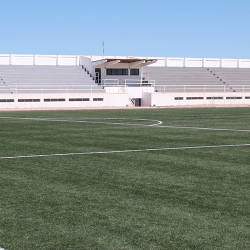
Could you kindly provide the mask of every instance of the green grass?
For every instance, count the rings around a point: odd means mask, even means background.
[[[1,180],[0,185],[0,246],[6,250],[59,249],[171,249],[250,249],[249,235],[250,231],[250,146],[238,147],[208,148],[139,152],[42,157],[9,159],[0,159]],[[196,109],[120,110],[25,112],[0,113],[0,117],[13,117],[0,119],[0,157],[94,152],[174,147],[250,144],[250,108],[231,108],[229,109]],[[162,126],[174,126],[170,127],[149,126],[152,121],[135,119],[149,119],[163,121]],[[35,120],[14,118],[48,118],[54,120]],[[200,130],[195,128],[233,129],[235,130]],[[73,122],[75,121],[88,121],[93,123]]]

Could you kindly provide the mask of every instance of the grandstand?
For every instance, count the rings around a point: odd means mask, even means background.
[[[120,57],[116,56],[111,57],[95,56],[29,55],[0,55],[0,108],[30,108],[69,108],[102,107],[150,106],[218,105],[250,105],[250,60],[244,59],[227,59],[183,58]]]
[[[9,66],[0,66],[1,84],[2,90],[0,92],[21,94],[22,93],[80,93],[88,93],[92,91],[105,92],[102,88],[96,84],[92,77],[84,70],[79,66],[15,66],[11,65]]]

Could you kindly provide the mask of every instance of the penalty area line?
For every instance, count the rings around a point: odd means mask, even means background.
[[[221,145],[201,146],[197,146],[177,147],[160,148],[142,149],[133,149],[129,150],[109,151],[89,152],[69,153],[65,153],[51,154],[37,155],[33,155],[13,156],[8,156],[0,157],[0,160],[5,159],[12,159],[31,158],[47,157],[60,156],[68,156],[85,155],[104,154],[126,153],[139,152],[159,151],[179,150],[193,149],[197,149],[216,148],[235,147],[241,147],[250,146],[250,144],[237,144],[235,145]]]

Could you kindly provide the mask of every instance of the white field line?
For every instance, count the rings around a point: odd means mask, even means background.
[[[161,148],[145,149],[129,150],[109,151],[89,152],[69,153],[50,154],[42,155],[36,155],[10,156],[0,157],[0,160],[5,159],[11,159],[30,158],[46,157],[59,156],[66,156],[85,155],[104,154],[126,153],[139,152],[159,151],[179,150],[193,149],[197,149],[216,148],[235,147],[243,147],[250,146],[250,144],[237,144],[235,145],[222,145],[202,146],[197,146],[179,147],[175,147]]]
[[[250,132],[250,130],[242,130],[234,129],[218,128],[208,128],[196,127],[192,127],[176,126],[170,126],[158,125],[154,127],[164,128],[168,128],[181,129],[187,129],[200,130],[204,130],[219,131],[225,131],[240,132]]]
[[[157,126],[162,124],[162,121],[149,119],[145,119],[129,118],[83,118],[86,119],[81,121],[77,120],[63,119],[45,118],[29,118],[11,117],[0,117],[0,119],[6,119],[29,120],[42,121],[61,122],[81,123],[91,123],[117,125],[139,126]],[[89,119],[94,120],[120,120],[147,121],[154,123],[149,125],[143,124],[131,123],[113,122],[95,121],[89,121]]]
[[[123,118],[83,118],[87,120],[78,121],[80,120],[76,120],[63,119],[45,118],[30,118],[10,117],[0,117],[0,119],[7,119],[28,120],[43,121],[60,122],[81,123],[90,123],[94,124],[96,123],[100,124],[104,124],[128,126],[144,126],[149,127],[164,128],[183,129],[200,130],[221,131],[243,132],[250,132],[250,130],[245,130],[221,128],[208,128],[198,127],[178,126],[168,126],[162,125],[163,122],[159,120],[143,119]],[[127,120],[142,121],[146,121],[155,122],[155,123],[148,125],[144,124],[132,123],[110,122],[98,121],[88,121],[88,119],[97,120]]]

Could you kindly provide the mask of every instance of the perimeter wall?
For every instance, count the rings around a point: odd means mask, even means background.
[[[0,65],[49,65],[54,66],[58,65],[73,66],[78,66],[83,64],[83,62],[86,63],[88,57],[92,62],[96,61],[109,58],[116,59],[116,58],[123,59],[135,58],[140,59],[157,59],[157,62],[148,66],[151,67],[211,67],[234,68],[250,68],[250,59],[234,59],[212,58],[190,58],[168,57],[142,57],[120,56],[92,56],[70,55],[42,55],[8,54],[0,54]],[[88,62],[88,68],[90,65]]]

